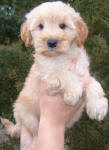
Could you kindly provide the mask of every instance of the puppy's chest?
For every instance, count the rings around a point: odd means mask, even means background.
[[[45,62],[44,64],[44,61],[42,65],[41,63],[40,71],[39,69],[40,75],[41,77],[45,79],[49,77],[53,74],[61,75],[60,74],[62,75],[63,72],[65,76],[65,72],[67,74],[69,71],[73,73],[76,73],[75,67],[76,69],[76,65],[75,61],[74,61],[71,59],[59,59],[61,60],[58,59],[54,61],[50,61],[50,60]]]
[[[53,62],[51,61],[44,64],[41,69],[41,73],[48,74],[46,73],[59,72],[62,70],[69,70],[71,66],[71,61],[67,60],[68,61],[60,61],[62,60]]]

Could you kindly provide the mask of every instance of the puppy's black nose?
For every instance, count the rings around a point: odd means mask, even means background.
[[[58,41],[54,39],[49,39],[47,42],[48,47],[53,48],[55,48],[57,45]]]

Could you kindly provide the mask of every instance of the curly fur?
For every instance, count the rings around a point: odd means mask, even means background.
[[[25,23],[21,26],[21,38],[25,43],[26,47],[32,45],[36,52],[34,56],[34,62],[30,70],[28,77],[27,77],[23,88],[14,104],[14,117],[16,121],[16,125],[11,124],[8,120],[1,118],[3,124],[5,125],[8,132],[11,136],[20,135],[20,130],[22,124],[26,126],[33,136],[37,135],[39,119],[40,119],[39,103],[40,97],[40,79],[44,79],[46,81],[49,94],[55,94],[59,92],[63,92],[64,100],[67,104],[75,105],[84,94],[85,99],[81,107],[75,114],[67,125],[67,127],[71,127],[76,121],[78,121],[82,113],[84,106],[88,115],[92,119],[102,120],[106,115],[108,108],[108,100],[104,97],[105,95],[103,90],[99,82],[95,78],[90,75],[89,70],[89,59],[86,53],[84,46],[83,46],[87,37],[88,33],[87,25],[86,24],[78,13],[69,5],[65,4],[59,1],[57,2],[47,2],[40,5],[32,10],[26,15],[26,19]],[[47,39],[55,39],[58,41],[58,45],[53,49],[47,46]],[[88,80],[84,87],[83,76],[88,72]],[[59,26],[61,23],[66,25],[65,29],[61,29]],[[43,23],[44,28],[42,29],[38,26]],[[73,65],[73,70],[71,69]]]

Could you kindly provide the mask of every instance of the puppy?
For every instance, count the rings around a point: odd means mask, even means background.
[[[108,110],[108,101],[105,97],[105,94],[99,82],[95,78],[90,75],[89,70],[89,59],[84,48],[84,44],[88,34],[88,30],[85,23],[81,17],[71,6],[59,1],[57,2],[47,2],[40,5],[29,12],[26,16],[26,20],[21,28],[21,37],[24,42],[26,46],[33,46],[36,52],[34,55],[34,62],[27,77],[23,88],[14,104],[14,117],[16,121],[15,125],[11,122],[6,119],[1,118],[2,123],[4,124],[6,128],[8,133],[12,136],[19,136],[22,123],[30,132],[33,136],[33,137],[37,135],[38,127],[40,116],[39,110],[40,90],[40,80],[43,79],[46,81],[48,92],[48,94],[53,95],[61,92],[63,94],[64,100],[67,104],[74,106],[84,94],[85,99],[81,107],[75,114],[67,125],[67,127],[71,127],[77,121],[78,121],[82,113],[84,107],[85,107],[88,115],[91,119],[103,120]],[[88,81],[84,85],[83,78],[85,75],[88,77]]]

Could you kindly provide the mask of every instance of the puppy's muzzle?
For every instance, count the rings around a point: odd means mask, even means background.
[[[59,42],[55,39],[48,39],[47,42],[47,46],[50,48],[56,48],[58,43]]]

